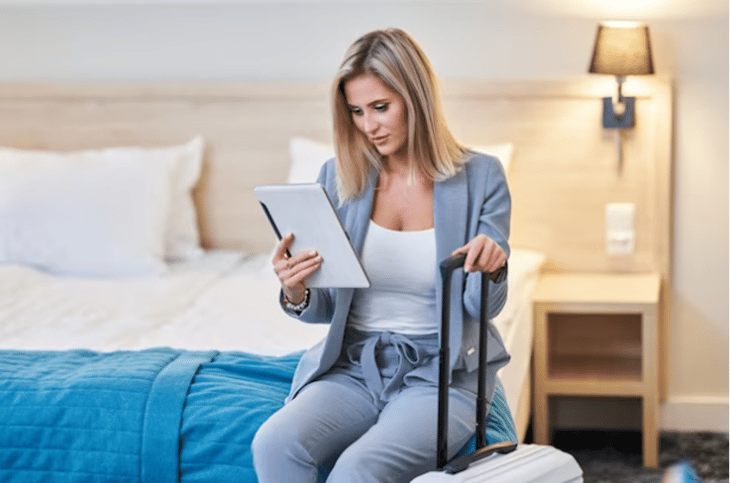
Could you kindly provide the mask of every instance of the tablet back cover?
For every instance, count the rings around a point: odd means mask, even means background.
[[[294,239],[289,251],[293,254],[308,250],[316,250],[321,254],[323,261],[319,269],[307,278],[306,286],[313,288],[322,287],[333,288],[337,287],[366,288],[370,286],[368,278],[336,212],[323,187],[317,183],[283,184],[256,186],[254,192],[269,220],[278,238],[290,233],[294,233]]]

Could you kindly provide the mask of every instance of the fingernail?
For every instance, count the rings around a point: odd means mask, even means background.
[[[314,256],[318,254],[317,253],[316,250],[311,250],[309,253],[310,256]]]

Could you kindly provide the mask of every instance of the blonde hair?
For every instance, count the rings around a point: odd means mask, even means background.
[[[409,173],[412,180],[418,172],[427,179],[434,181],[446,179],[457,173],[465,160],[466,149],[456,141],[448,129],[443,114],[437,80],[429,61],[417,43],[404,30],[392,29],[372,31],[356,40],[345,53],[344,59],[335,77],[331,90],[339,200],[344,202],[362,194],[365,188],[370,170],[374,167],[380,170],[383,166],[381,156],[354,125],[345,95],[344,86],[347,81],[364,74],[373,75],[402,97],[406,106],[408,129]]]

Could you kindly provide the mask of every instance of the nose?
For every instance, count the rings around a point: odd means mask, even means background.
[[[372,134],[377,131],[378,125],[379,125],[375,117],[372,113],[367,112],[363,114],[363,131],[367,134]]]

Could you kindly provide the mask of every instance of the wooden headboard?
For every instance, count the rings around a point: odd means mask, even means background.
[[[573,79],[542,81],[442,81],[444,104],[452,131],[466,145],[512,142],[516,149],[508,176],[513,196],[512,246],[540,250],[548,255],[547,271],[658,272],[668,279],[670,262],[672,94],[669,80],[655,77],[631,78],[623,88],[626,95],[636,95],[636,127],[623,133],[623,161],[619,164],[614,131],[601,128],[601,97],[616,93],[615,81],[600,75]],[[250,252],[268,250],[273,245],[272,234],[251,191],[256,184],[285,181],[289,163],[288,142],[295,135],[325,142],[331,141],[328,83],[302,82],[141,82],[0,82],[0,145],[20,148],[69,150],[128,145],[157,146],[180,144],[199,133],[206,141],[204,174],[195,192],[204,246],[240,248]],[[611,257],[605,251],[605,205],[614,202],[630,202],[636,204],[636,248],[632,256]]]

